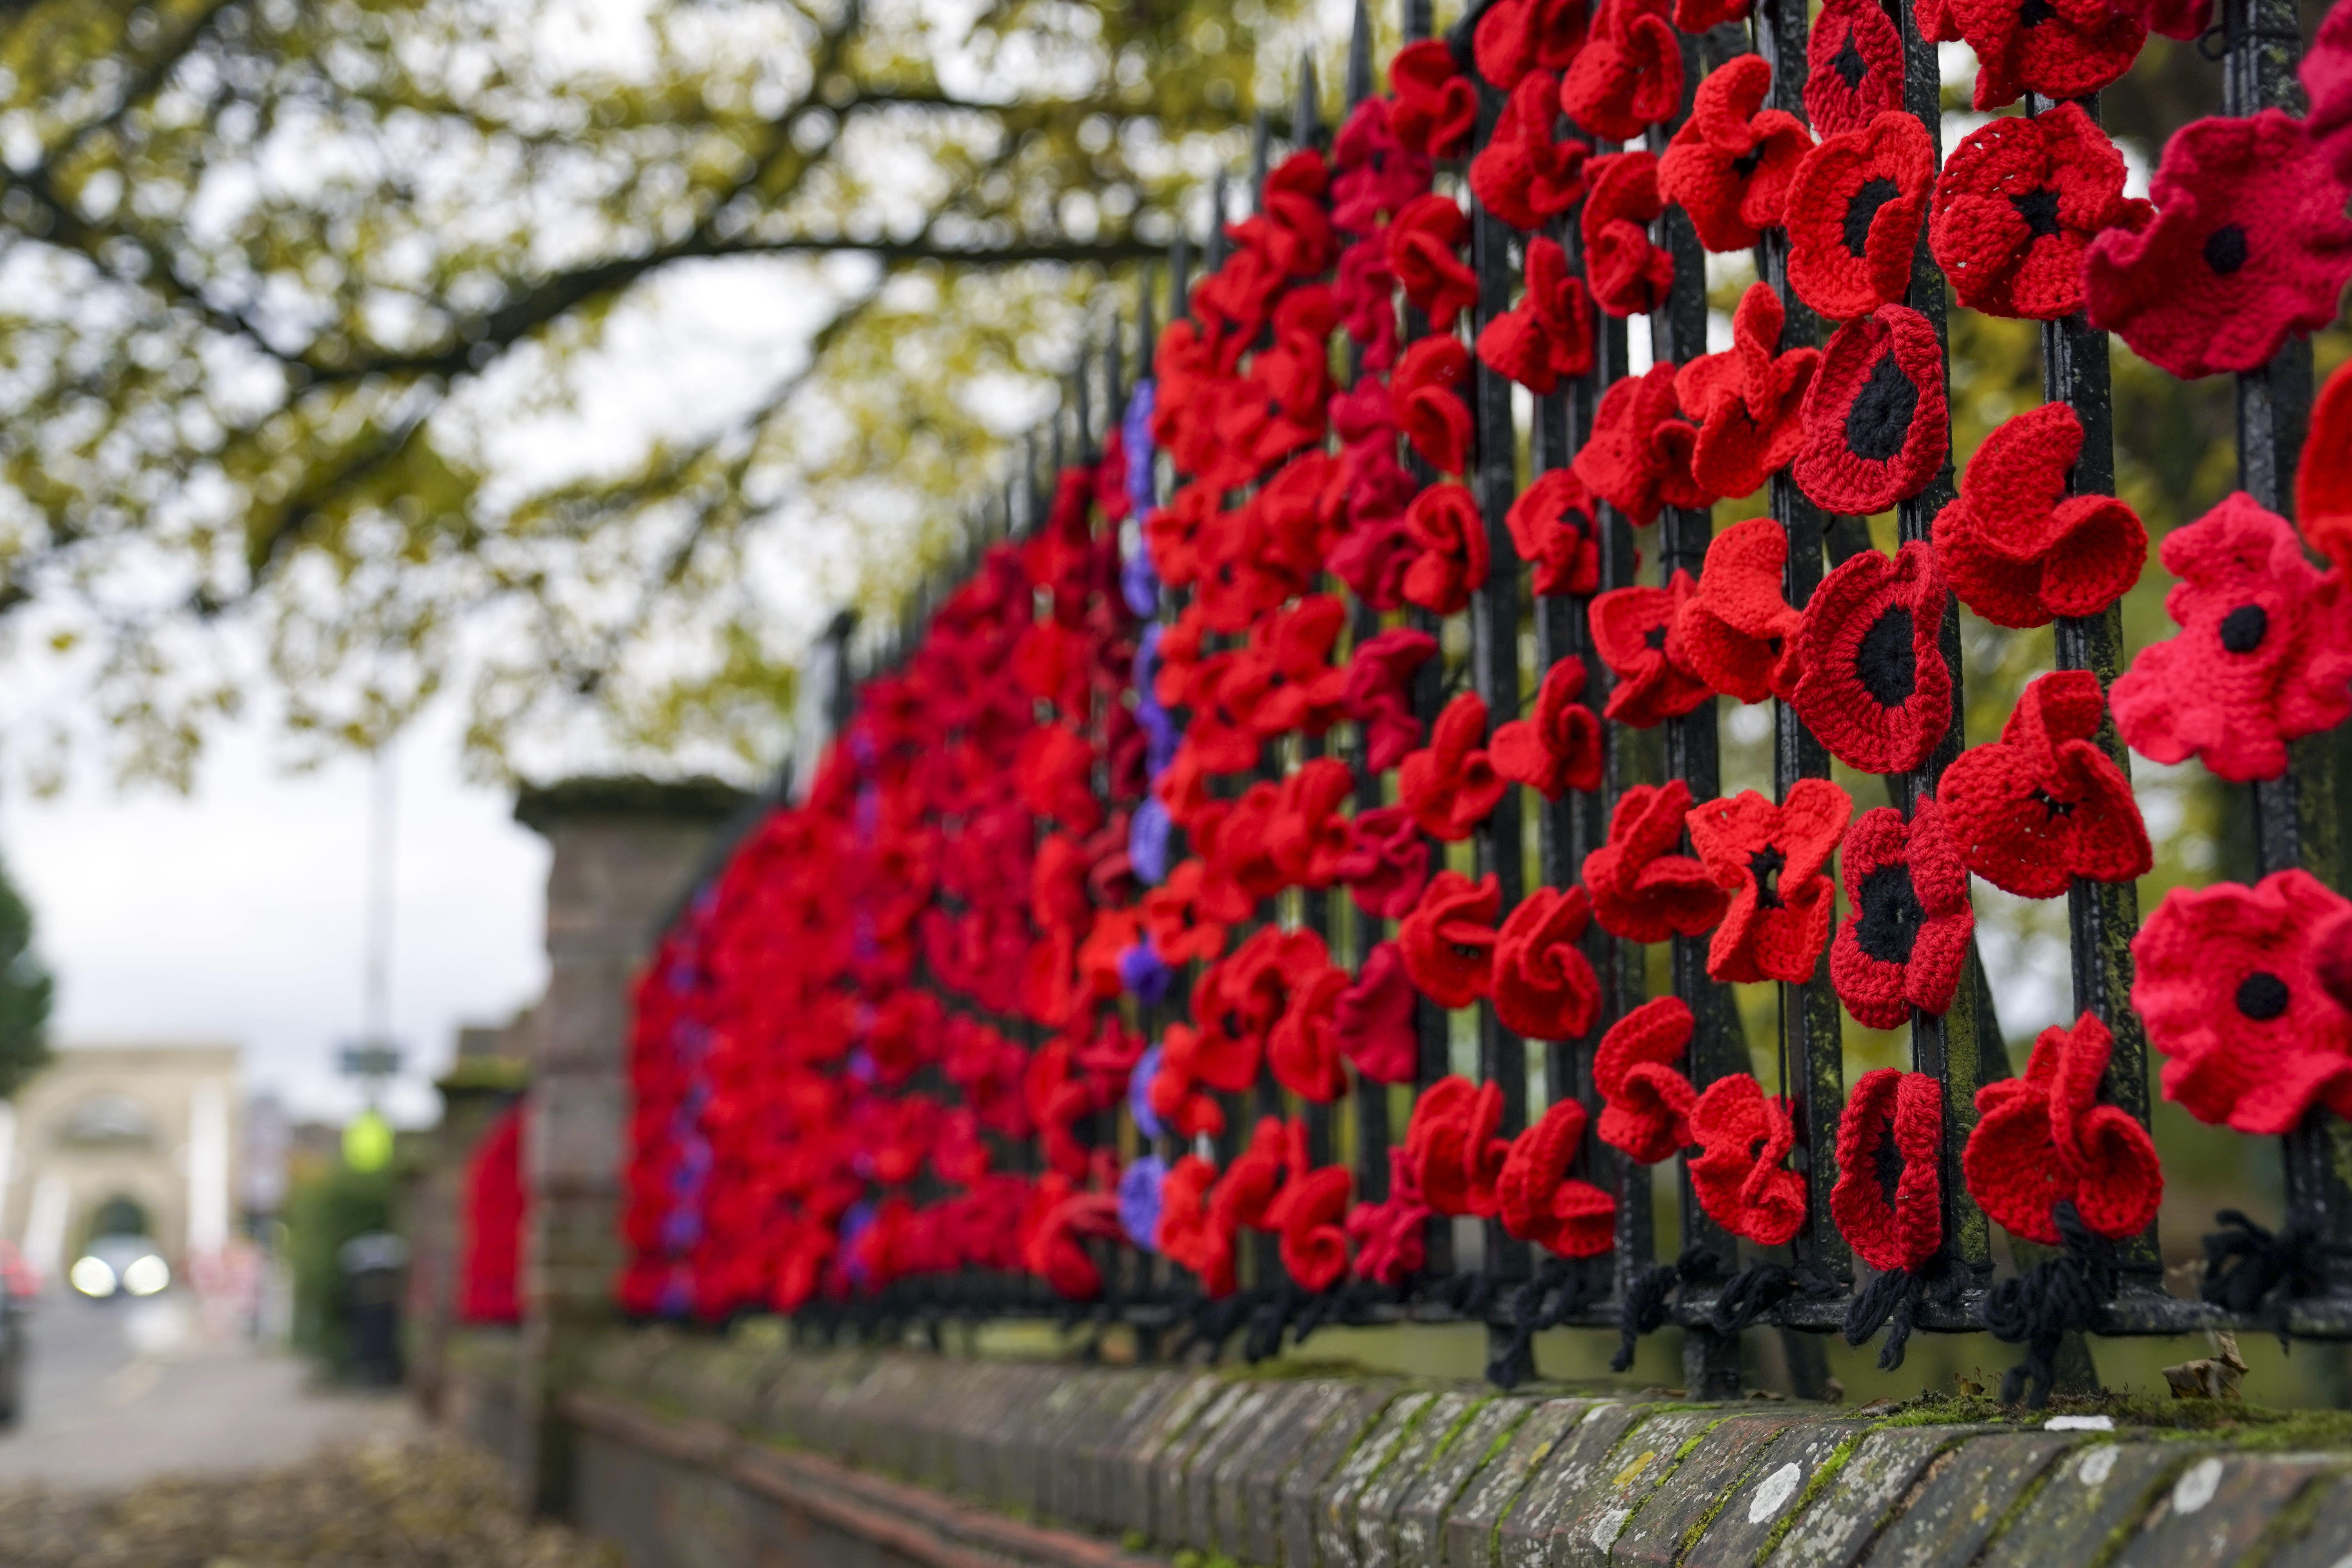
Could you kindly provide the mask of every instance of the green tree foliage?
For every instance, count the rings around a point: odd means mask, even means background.
[[[53,1003],[54,979],[33,949],[34,923],[31,910],[4,869],[0,869],[0,1100],[9,1099],[51,1058],[46,1028]]]

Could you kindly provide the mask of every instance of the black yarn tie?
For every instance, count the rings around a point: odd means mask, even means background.
[[[1639,1338],[1661,1328],[1666,1321],[1670,1295],[1679,1284],[1706,1284],[1719,1277],[1720,1264],[1710,1249],[1696,1245],[1686,1247],[1674,1265],[1654,1265],[1642,1268],[1629,1279],[1619,1309],[1620,1344],[1610,1363],[1612,1371],[1622,1373],[1630,1368]]]
[[[1271,1358],[1279,1352],[1285,1329],[1311,1298],[1296,1281],[1286,1280],[1279,1289],[1267,1294],[1260,1306],[1251,1313],[1244,1347],[1244,1360],[1254,1365]]]
[[[1486,1376],[1496,1385],[1508,1391],[1533,1377],[1535,1371],[1531,1342],[1537,1333],[1554,1327],[1599,1299],[1604,1290],[1570,1259],[1547,1255],[1532,1279],[1515,1290],[1510,1299],[1511,1335],[1490,1359]]]
[[[1877,1362],[1881,1370],[1895,1371],[1903,1364],[1909,1338],[1916,1327],[1920,1311],[1928,1300],[1946,1304],[1957,1300],[1967,1277],[1948,1249],[1941,1249],[1918,1269],[1895,1269],[1877,1273],[1850,1303],[1843,1331],[1847,1344],[1859,1346],[1883,1327],[1887,1331]]]
[[[1239,1292],[1222,1299],[1198,1300],[1192,1309],[1190,1328],[1186,1340],[1179,1348],[1176,1358],[1181,1361],[1196,1346],[1207,1346],[1211,1364],[1222,1359],[1225,1343],[1242,1325],[1256,1303],[1254,1293]]]
[[[1754,1326],[1782,1302],[1800,1293],[1810,1299],[1823,1300],[1840,1293],[1836,1283],[1809,1266],[1794,1268],[1766,1260],[1740,1271],[1725,1283],[1709,1315],[1709,1324],[1719,1333],[1736,1333]]]
[[[1496,1281],[1484,1269],[1472,1271],[1449,1277],[1438,1291],[1437,1299],[1456,1315],[1467,1319],[1483,1318],[1494,1300]]]
[[[2200,1288],[2201,1299],[2247,1319],[2260,1316],[2265,1300],[2272,1299],[2273,1325],[2285,1349],[2288,1305],[2295,1298],[2319,1293],[2325,1283],[2321,1262],[2324,1247],[2315,1229],[2293,1222],[2276,1234],[2235,1208],[2217,1212],[2216,1222],[2226,1228],[2201,1237],[2207,1264]]]
[[[2102,1306],[2117,1289],[2117,1268],[2112,1246],[2084,1226],[2071,1201],[2060,1200],[2052,1212],[2062,1239],[2063,1252],[2021,1277],[2001,1282],[1987,1294],[1980,1314],[1983,1324],[1999,1341],[2027,1345],[2027,1358],[2005,1375],[2000,1396],[2002,1404],[2015,1404],[2031,1384],[2028,1408],[2038,1410],[2045,1405],[2055,1382],[2054,1357],[2065,1332],[2086,1331],[2097,1323]]]

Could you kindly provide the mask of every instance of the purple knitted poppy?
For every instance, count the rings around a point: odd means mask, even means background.
[[[1143,1250],[1156,1252],[1155,1237],[1161,1209],[1161,1192],[1167,1167],[1158,1156],[1146,1154],[1130,1163],[1121,1173],[1117,1193],[1120,1222],[1131,1242]]]
[[[1131,819],[1129,844],[1129,863],[1134,875],[1146,885],[1155,887],[1167,879],[1172,826],[1165,805],[1154,796],[1138,806]]]
[[[1133,547],[1133,552],[1123,561],[1120,577],[1122,597],[1128,608],[1136,616],[1149,617],[1157,612],[1160,584],[1148,554],[1138,539]]]
[[[1156,1005],[1167,996],[1173,980],[1173,971],[1144,942],[1139,942],[1122,952],[1118,960],[1118,969],[1123,987],[1145,1006]]]
[[[1128,1089],[1128,1103],[1131,1118],[1142,1137],[1156,1139],[1166,1135],[1167,1130],[1150,1107],[1149,1090],[1151,1080],[1158,1073],[1162,1055],[1161,1047],[1155,1045],[1146,1050],[1132,1070]]]
[[[1156,503],[1155,453],[1150,429],[1155,400],[1154,382],[1148,378],[1137,383],[1123,418],[1122,437],[1127,464],[1126,487],[1134,517],[1139,521],[1148,515]]]

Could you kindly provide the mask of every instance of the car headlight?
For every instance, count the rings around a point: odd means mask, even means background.
[[[142,1297],[150,1296],[163,1290],[170,1284],[171,1275],[167,1264],[158,1256],[148,1254],[142,1256],[126,1266],[122,1271],[121,1281],[123,1288],[132,1295]]]
[[[103,1298],[111,1294],[116,1287],[116,1276],[111,1267],[102,1259],[94,1256],[84,1256],[74,1264],[68,1273],[69,1282],[76,1290],[89,1297]]]

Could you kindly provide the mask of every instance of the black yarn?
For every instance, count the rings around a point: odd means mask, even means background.
[[[2321,1265],[2322,1245],[2316,1231],[2294,1223],[2276,1234],[2237,1209],[2225,1209],[2216,1214],[2216,1223],[2227,1228],[2201,1237],[2207,1264],[2200,1292],[2203,1300],[2243,1317],[2255,1318],[2269,1300],[2283,1348],[2287,1344],[2285,1327],[2287,1303],[2298,1297],[2317,1293],[2325,1287]]]
[[[1801,1293],[1810,1299],[1826,1299],[1840,1293],[1835,1282],[1809,1267],[1792,1268],[1767,1260],[1738,1272],[1725,1284],[1709,1313],[1709,1323],[1718,1333],[1736,1333],[1754,1326],[1785,1300]]]
[[[1576,1261],[1548,1254],[1539,1265],[1535,1277],[1512,1293],[1510,1334],[1490,1359],[1486,1373],[1487,1380],[1508,1391],[1534,1376],[1532,1341],[1536,1333],[1554,1327],[1604,1297],[1606,1287],[1595,1279],[1596,1269],[1580,1268]]]
[[[1261,1363],[1278,1353],[1286,1328],[1310,1299],[1309,1293],[1294,1281],[1286,1279],[1278,1289],[1265,1293],[1259,1306],[1251,1312],[1244,1342],[1244,1358],[1250,1365]]]
[[[1244,1324],[1258,1300],[1254,1292],[1238,1292],[1221,1299],[1202,1299],[1192,1305],[1187,1336],[1176,1352],[1176,1359],[1182,1360],[1196,1347],[1206,1346],[1211,1365],[1222,1359],[1225,1344]]]
[[[1639,1338],[1664,1325],[1671,1294],[1678,1285],[1710,1283],[1720,1276],[1720,1263],[1711,1250],[1696,1245],[1686,1247],[1675,1264],[1648,1266],[1635,1273],[1627,1282],[1619,1310],[1620,1344],[1610,1363],[1612,1371],[1623,1373],[1632,1363]]]
[[[1492,1277],[1481,1269],[1447,1276],[1437,1287],[1433,1298],[1460,1318],[1483,1319],[1494,1300],[1496,1283]]]
[[[1901,1367],[1922,1306],[1930,1300],[1946,1304],[1957,1300],[1967,1277],[1948,1250],[1940,1250],[1918,1269],[1896,1269],[1877,1273],[1850,1303],[1843,1331],[1847,1344],[1858,1346],[1885,1326],[1887,1333],[1877,1358],[1880,1370],[1892,1371]]]
[[[2063,1249],[2058,1257],[2039,1265],[2021,1277],[2003,1281],[1986,1295],[1979,1319],[1998,1341],[2026,1345],[2027,1358],[2004,1376],[2000,1402],[2013,1405],[2031,1384],[2027,1407],[2039,1410],[2047,1403],[2055,1380],[2054,1358],[2064,1333],[2087,1331],[2096,1325],[2102,1306],[2117,1289],[2117,1268],[2112,1246],[2086,1228],[2071,1201],[2062,1200],[2053,1206],[2053,1216],[2061,1234]]]

